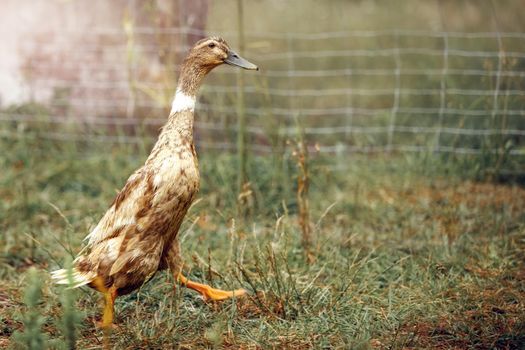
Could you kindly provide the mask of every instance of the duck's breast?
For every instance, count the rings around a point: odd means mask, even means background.
[[[186,205],[190,205],[199,189],[200,179],[196,159],[191,152],[185,151],[180,151],[163,157],[156,162],[154,179],[153,183],[155,190],[153,201],[154,206],[167,206],[167,209],[177,209],[180,205],[181,209]]]

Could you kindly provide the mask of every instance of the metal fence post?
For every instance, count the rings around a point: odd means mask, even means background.
[[[238,165],[238,193],[241,194],[244,186],[247,181],[246,166],[247,161],[246,144],[246,120],[244,100],[244,76],[242,70],[238,70],[237,75],[237,143]],[[243,8],[243,0],[238,0],[237,3],[238,38],[238,47],[240,55],[244,56],[244,43]],[[242,205],[238,202],[238,206]]]

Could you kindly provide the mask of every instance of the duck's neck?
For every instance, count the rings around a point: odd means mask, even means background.
[[[161,133],[161,137],[171,134],[170,136],[188,140],[192,143],[193,137],[194,111],[197,93],[204,77],[207,73],[207,70],[203,69],[197,65],[190,63],[192,62],[185,61],[182,66],[181,73],[173,101],[169,118]]]
[[[168,133],[175,137],[179,137],[192,140],[193,138],[194,111],[196,99],[196,95],[189,95],[179,88],[177,88],[173,101],[171,111],[167,122],[163,128],[162,135]]]

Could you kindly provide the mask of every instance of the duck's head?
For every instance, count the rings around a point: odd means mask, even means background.
[[[232,50],[224,39],[219,37],[208,37],[197,42],[195,45],[190,51],[186,59],[186,62],[200,67],[207,72],[220,65],[225,64],[239,67],[250,70],[258,70],[258,67],[252,63],[241,57],[235,52]]]

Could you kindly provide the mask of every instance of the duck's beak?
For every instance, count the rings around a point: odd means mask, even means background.
[[[230,50],[227,57],[224,61],[226,63],[233,66],[237,66],[248,70],[259,70],[257,66],[252,63],[241,57],[236,53],[234,51]]]

